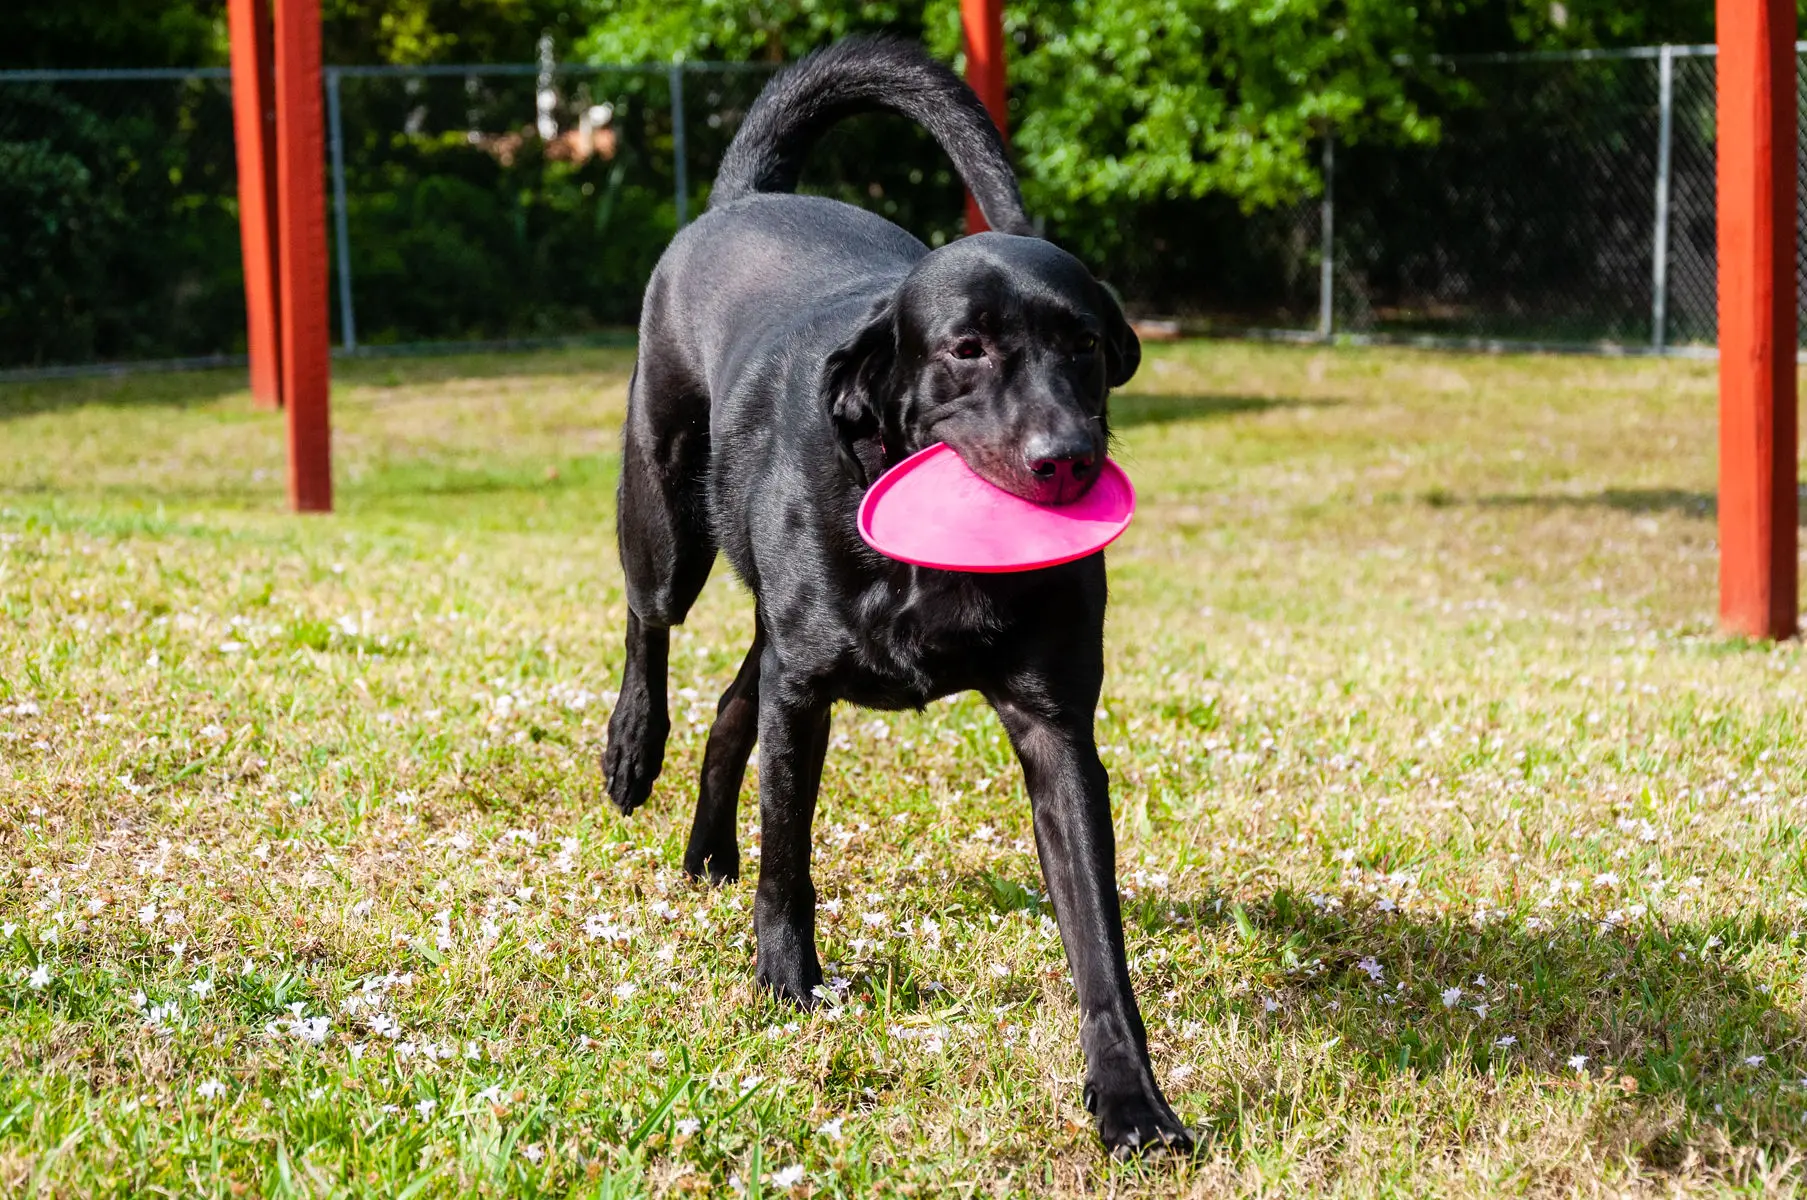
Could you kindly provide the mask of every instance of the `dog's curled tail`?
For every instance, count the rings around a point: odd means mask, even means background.
[[[992,228],[1007,233],[1033,233],[1001,137],[976,94],[950,70],[910,42],[890,37],[857,37],[843,40],[800,60],[773,79],[760,93],[726,152],[712,193],[711,208],[724,205],[754,193],[795,191],[807,153],[824,132],[839,121],[862,112],[888,109],[924,126],[946,152]]]

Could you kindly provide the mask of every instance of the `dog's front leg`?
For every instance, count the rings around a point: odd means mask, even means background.
[[[759,778],[762,833],[760,869],[755,905],[758,980],[778,995],[809,1008],[822,977],[814,940],[816,894],[810,874],[811,828],[830,727],[830,703],[786,682],[774,650],[768,645],[761,662],[759,702]]]
[[[1159,1090],[1148,1056],[1145,1030],[1129,978],[1116,880],[1114,836],[1110,816],[1107,775],[1094,746],[1090,706],[1071,705],[1050,714],[1048,703],[1002,697],[993,701],[1022,763],[1031,800],[1038,852],[1076,988],[1087,1071],[1084,1099],[1107,1149],[1118,1158],[1153,1146],[1189,1150],[1191,1139]]]

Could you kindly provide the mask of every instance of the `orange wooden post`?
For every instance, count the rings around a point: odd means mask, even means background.
[[[247,342],[253,398],[260,408],[277,408],[281,402],[277,295],[273,65],[271,22],[267,0],[229,0],[228,9],[240,226],[247,313]]]
[[[330,372],[327,246],[324,187],[323,81],[321,67],[321,21],[319,0],[275,0],[275,68],[280,338],[283,352],[282,387],[288,438],[288,481],[291,506],[298,511],[330,511],[332,504],[328,399]]]
[[[961,0],[961,15],[967,62],[966,79],[984,104],[1002,134],[1008,135],[1005,53],[1003,22],[1003,0]],[[972,196],[968,194],[966,201],[966,224],[969,233],[982,232],[989,228]]]
[[[1728,631],[1756,638],[1792,637],[1797,626],[1796,266],[1796,17],[1794,0],[1717,0],[1717,214],[1720,371],[1719,520],[1721,620]]]

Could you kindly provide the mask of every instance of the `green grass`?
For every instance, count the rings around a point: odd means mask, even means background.
[[[804,1017],[751,988],[751,886],[693,887],[678,869],[707,721],[751,634],[750,598],[719,573],[672,649],[675,735],[653,803],[626,821],[604,803],[597,765],[625,616],[612,535],[616,436],[629,360],[619,351],[343,366],[334,396],[340,512],[320,519],[282,513],[280,420],[254,411],[233,372],[15,386],[0,390],[0,1183],[5,1195],[631,1195],[693,1192],[814,1195],[1755,1193],[1799,1188],[1807,1125],[1803,654],[1716,633],[1711,366],[1191,344],[1155,349],[1113,411],[1143,512],[1110,556],[1113,602],[1100,738],[1112,774],[1132,960],[1160,1078],[1202,1145],[1192,1163],[1118,1166],[1102,1159],[1083,1109],[1072,990],[1038,879],[1023,788],[994,718],[971,696],[908,715],[839,711],[817,828],[822,950],[844,999]],[[750,787],[742,845],[758,845]]]

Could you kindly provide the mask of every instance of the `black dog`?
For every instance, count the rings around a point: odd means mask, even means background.
[[[757,597],[755,638],[710,730],[685,870],[718,882],[739,877],[735,807],[750,751],[758,740],[763,857],[756,894],[757,978],[781,996],[807,1006],[821,977],[814,936],[811,827],[834,701],[898,710],[971,688],[998,712],[1025,770],[1039,854],[1077,987],[1088,1072],[1084,1097],[1111,1152],[1191,1144],[1153,1078],[1124,952],[1106,774],[1094,746],[1093,717],[1102,682],[1106,580],[1102,554],[1029,574],[977,575],[916,568],[877,555],[856,534],[856,511],[866,487],[891,463],[940,440],[996,486],[1042,502],[1071,501],[1091,485],[1107,443],[1107,391],[1131,378],[1141,349],[1112,296],[1073,257],[1032,235],[1000,138],[972,91],[919,50],[891,40],[846,41],[797,63],[763,90],[725,156],[708,212],[674,238],[648,284],[624,438],[617,527],[629,602],[625,674],[604,760],[610,795],[624,813],[644,803],[660,770],[668,731],[666,684],[669,628],[685,619],[720,549]],[[809,147],[837,119],[879,108],[915,119],[937,137],[995,230],[932,251],[892,223],[846,204],[792,194]]]

